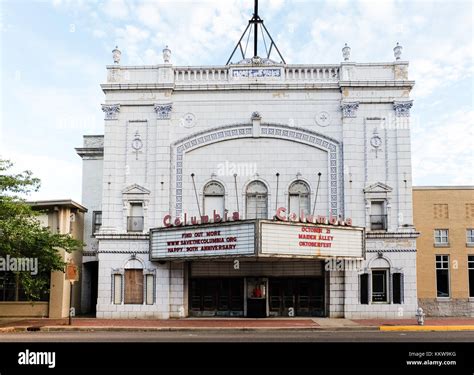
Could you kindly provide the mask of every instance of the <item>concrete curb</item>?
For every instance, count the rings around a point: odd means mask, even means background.
[[[380,331],[474,331],[474,325],[453,325],[451,326],[380,326]]]
[[[339,327],[323,327],[319,326],[315,327],[111,327],[89,326],[45,326],[41,327],[36,327],[35,331],[48,332],[70,332],[113,331],[117,332],[132,331],[170,332],[203,331],[286,331],[370,331],[378,331],[380,327],[374,326],[361,326]],[[27,332],[29,327],[5,327],[0,328],[0,332]]]

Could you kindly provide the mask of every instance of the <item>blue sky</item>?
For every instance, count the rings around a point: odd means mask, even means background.
[[[81,145],[83,134],[101,134],[103,130],[103,113],[99,109],[104,97],[99,86],[106,78],[105,65],[112,64],[111,50],[117,43],[122,51],[122,64],[161,64],[161,50],[168,44],[172,52],[172,62],[177,65],[224,65],[253,11],[253,0],[168,1],[76,0],[27,1],[23,0],[0,0],[1,121],[0,126],[0,157],[13,160],[18,170],[29,169],[42,179],[42,188],[31,199],[81,198],[81,161],[73,149]],[[440,1],[260,0],[260,13],[287,63],[338,63],[342,60],[341,49],[346,41],[352,49],[351,59],[357,62],[374,62],[393,61],[393,48],[397,41],[403,46],[402,59],[410,61],[409,78],[417,81],[413,92],[412,129],[413,176],[415,185],[474,185],[473,86],[473,6],[471,1]]]

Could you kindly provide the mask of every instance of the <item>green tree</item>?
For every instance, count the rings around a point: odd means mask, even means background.
[[[38,275],[33,275],[28,272],[16,272],[15,277],[17,298],[20,284],[27,299],[32,300],[38,300],[43,294],[49,290],[50,271],[64,271],[65,264],[58,252],[58,248],[62,248],[68,253],[82,248],[83,244],[68,235],[52,233],[49,229],[42,226],[37,216],[42,213],[32,209],[22,197],[39,190],[40,180],[34,177],[31,171],[26,171],[16,174],[7,174],[13,165],[9,160],[0,160],[0,257],[6,258],[8,256],[18,258],[38,258]]]

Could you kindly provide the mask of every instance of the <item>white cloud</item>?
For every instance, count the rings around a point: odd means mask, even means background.
[[[105,15],[111,18],[118,19],[125,19],[129,16],[129,11],[127,3],[123,0],[109,0],[103,5],[102,10]]]
[[[161,22],[160,15],[161,10],[160,9],[161,4],[157,2],[146,2],[136,7],[136,13],[139,21],[144,25],[150,28],[158,28]]]
[[[81,203],[81,181],[82,171],[80,159],[77,155],[77,162],[72,162],[68,161],[63,158],[57,158],[41,153],[31,153],[19,152],[8,148],[2,150],[1,158],[10,159],[14,164],[13,168],[10,172],[14,173],[30,169],[35,177],[40,178],[41,182],[40,190],[26,197],[27,200],[33,200],[72,199]]]
[[[412,143],[413,175],[415,184],[420,185],[474,185],[474,110],[457,110],[422,126],[416,126],[412,128]]]
[[[104,30],[96,29],[94,29],[93,32],[93,36],[97,38],[104,38],[107,34]]]

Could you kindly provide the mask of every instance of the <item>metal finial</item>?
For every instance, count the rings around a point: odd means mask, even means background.
[[[396,59],[396,60],[400,60],[401,55],[403,47],[399,45],[398,41],[397,43],[393,50],[394,51],[394,55]]]
[[[115,46],[115,48],[112,52],[113,60],[115,64],[119,64],[120,62],[121,56],[121,52],[118,48],[118,46]]]
[[[168,46],[167,44],[163,51],[163,60],[165,64],[171,63],[170,62],[171,56],[171,51]]]
[[[347,44],[346,42],[345,45],[342,49],[342,53],[343,55],[344,61],[349,61],[350,57],[351,49]]]

